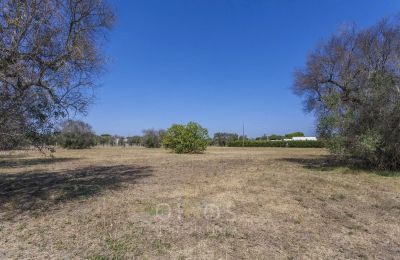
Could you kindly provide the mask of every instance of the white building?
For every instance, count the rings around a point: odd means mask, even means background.
[[[317,138],[315,137],[293,137],[292,140],[295,141],[317,141]]]

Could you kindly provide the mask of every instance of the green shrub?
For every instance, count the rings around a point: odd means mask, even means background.
[[[97,142],[101,145],[105,146],[106,145],[111,145],[112,141],[112,139],[111,135],[107,134],[103,134],[97,137]]]
[[[305,141],[267,141],[249,140],[245,140],[244,145],[246,147],[279,147],[300,148],[319,148],[323,147],[323,143],[320,141],[309,141],[311,140]],[[233,147],[242,147],[243,145],[242,141],[236,141],[228,143],[228,146]]]
[[[284,138],[284,136],[280,135],[273,134],[268,137],[270,141],[271,140],[283,140]]]
[[[154,129],[146,129],[148,130],[143,130],[143,135],[140,139],[141,142],[144,147],[149,148],[159,148],[162,146],[163,140],[165,134],[165,130],[163,129],[156,130]]]
[[[207,147],[209,138],[208,135],[208,130],[202,127],[198,123],[190,122],[186,125],[173,124],[167,131],[164,138],[163,143],[165,148],[172,149],[176,153],[200,153],[205,151]]]
[[[132,137],[127,137],[127,141],[128,145],[132,146],[135,145],[140,145],[142,141],[142,137],[140,136],[130,136]]]
[[[218,132],[214,134],[214,138],[212,139],[212,143],[209,145],[223,146],[227,146],[229,142],[235,141],[239,138],[238,134],[232,133],[231,133]]]
[[[90,133],[64,133],[59,136],[58,143],[61,147],[69,149],[84,149],[92,147],[96,145],[96,137],[94,134]]]
[[[63,122],[61,126],[61,132],[57,138],[58,143],[61,147],[71,149],[82,149],[89,148],[96,145],[97,141],[97,138],[92,129],[90,125],[81,121],[68,120]]]

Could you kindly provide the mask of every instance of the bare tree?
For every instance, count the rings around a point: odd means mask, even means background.
[[[41,144],[40,136],[51,132],[58,121],[72,113],[84,113],[93,96],[92,88],[96,85],[96,77],[103,70],[104,60],[100,51],[102,40],[113,23],[114,17],[112,10],[105,0],[29,0],[25,1],[11,0],[2,0],[0,6],[0,144],[7,144],[11,140],[28,139],[35,144]]]
[[[374,26],[360,31],[356,30],[354,26],[350,26],[320,45],[308,58],[305,69],[295,72],[294,92],[305,97],[305,107],[307,111],[313,111],[317,114],[318,123],[317,130],[320,136],[326,139],[335,153],[361,159],[371,165],[387,169],[400,168],[400,34],[400,19],[385,19]]]

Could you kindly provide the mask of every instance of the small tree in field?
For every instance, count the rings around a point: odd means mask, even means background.
[[[93,131],[90,125],[81,121],[68,120],[63,122],[61,126],[61,133],[58,138],[58,142],[61,147],[71,149],[82,149],[89,148],[96,145],[96,136]]]
[[[189,124],[183,125],[175,124],[170,127],[167,131],[165,135],[163,143],[165,148],[172,149],[176,153],[201,153],[205,151],[207,147],[208,139],[208,130],[202,127],[198,123],[192,122],[187,123]]]

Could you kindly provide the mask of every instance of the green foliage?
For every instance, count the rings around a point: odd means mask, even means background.
[[[98,77],[104,69],[105,61],[101,49],[104,37],[113,24],[114,13],[107,0],[53,1],[28,1],[0,0],[0,149],[14,149],[32,145],[42,150],[52,148],[47,146],[48,136],[53,134],[56,126],[59,122],[71,114],[86,114],[88,106],[93,102],[92,88],[99,83]]]
[[[94,133],[90,125],[81,121],[68,120],[64,122],[63,121],[61,133],[58,136],[58,143],[61,147],[69,149],[82,149],[89,148],[96,145],[97,141],[96,135]]]
[[[162,146],[163,140],[165,134],[165,130],[161,129],[160,130],[150,129],[146,129],[148,130],[143,130],[143,135],[141,138],[142,145],[147,148],[159,148]]]
[[[58,141],[59,139],[58,143],[61,147],[69,149],[83,149],[90,148],[96,145],[96,137],[94,134],[90,133],[65,133],[61,135],[60,135]]]
[[[130,136],[132,137],[127,137],[127,144],[131,146],[136,145],[140,145],[142,141],[142,137],[140,136]]]
[[[366,132],[357,137],[355,141],[357,145],[356,147],[356,151],[359,157],[365,159],[373,164],[376,164],[380,162],[375,160],[377,160],[376,153],[380,146],[383,141],[383,137],[378,132],[370,130],[371,131],[366,131]]]
[[[246,140],[250,140],[246,135],[244,136],[242,135],[238,137],[238,140],[244,140],[242,139]]]
[[[323,143],[320,141],[269,141],[249,140],[245,140],[244,145],[246,147],[279,147],[300,148],[319,148],[323,147]],[[242,147],[243,144],[242,141],[234,141],[236,142],[232,142],[227,146],[234,147]]]
[[[212,143],[213,145],[222,146],[226,146],[231,142],[238,140],[238,135],[234,133],[225,133],[219,132],[214,134],[214,138],[212,139]]]
[[[124,146],[124,147],[126,146],[125,137],[116,135],[115,134],[112,138],[112,145],[115,146]]]
[[[260,137],[256,137],[255,140],[265,140],[263,141],[269,140],[269,136],[264,134],[264,135]]]
[[[0,134],[0,150],[8,150],[19,149],[24,148],[29,146],[30,144],[29,140],[22,135],[8,136],[9,135]]]
[[[283,140],[284,138],[284,137],[280,135],[273,134],[269,136],[269,140]]]
[[[185,125],[175,124],[170,127],[167,131],[165,135],[163,143],[165,148],[172,149],[176,153],[201,153],[205,151],[207,147],[208,139],[208,130],[202,127],[198,123],[190,122]]]
[[[104,146],[107,145],[111,145],[112,141],[112,139],[111,135],[107,134],[104,134],[100,135],[97,139],[99,144]]]
[[[214,142],[212,138],[208,137],[207,140],[207,146],[211,146],[214,145]]]
[[[255,140],[261,140],[268,141],[275,140],[292,139],[294,137],[304,137],[304,133],[302,132],[295,132],[291,133],[283,135],[272,134],[270,135],[269,136],[264,134],[263,136],[255,138]]]
[[[303,132],[292,132],[294,133],[285,134],[285,137],[286,139],[290,139],[294,137],[303,137],[305,136]]]
[[[305,97],[305,107],[307,111],[315,113],[317,120],[317,134],[325,140],[327,145],[334,154],[353,160],[362,161],[365,166],[388,170],[400,169],[400,72],[398,68],[400,53],[400,38],[400,19],[384,19],[384,20],[364,30],[358,31],[354,28],[349,28],[333,36],[327,41],[320,45],[308,58],[305,68],[295,73],[294,92]]]

